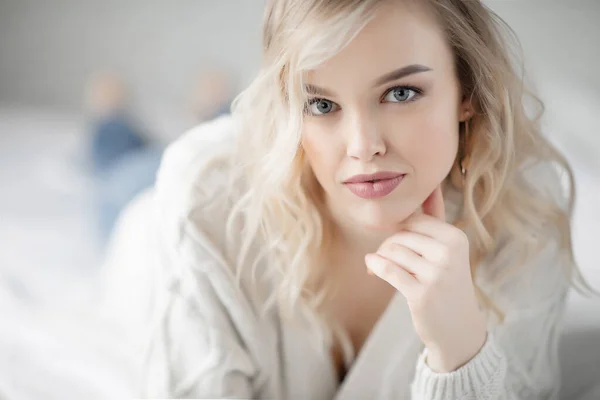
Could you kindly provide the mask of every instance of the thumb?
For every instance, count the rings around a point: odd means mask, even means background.
[[[423,203],[422,206],[423,213],[432,216],[441,220],[445,222],[445,208],[442,190],[439,184],[434,191],[430,195]]]

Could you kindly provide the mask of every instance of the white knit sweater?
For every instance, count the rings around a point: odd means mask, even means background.
[[[222,118],[192,130],[168,149],[159,176],[154,200],[160,212],[155,230],[159,235],[156,248],[156,265],[149,267],[156,278],[150,290],[156,319],[144,377],[144,396],[180,398],[307,399],[317,400],[384,399],[440,400],[461,399],[556,399],[559,391],[558,339],[568,284],[560,263],[561,258],[555,241],[551,240],[533,262],[499,287],[492,299],[507,315],[502,325],[490,319],[487,342],[476,356],[460,369],[450,373],[435,373],[426,365],[426,353],[414,330],[404,298],[398,293],[392,300],[371,333],[341,384],[337,382],[335,370],[328,352],[311,345],[310,335],[295,324],[285,321],[274,311],[261,318],[255,294],[267,287],[250,287],[248,279],[243,279],[241,287],[237,287],[232,273],[231,254],[236,251],[224,245],[224,224],[230,205],[223,203],[210,206],[210,198],[221,190],[226,171],[216,166],[210,176],[198,182],[197,173],[215,147],[229,144],[235,129],[230,118]],[[520,249],[508,246],[481,267],[478,283],[486,291],[490,278],[515,262]],[[559,188],[554,174],[537,171],[533,178]],[[448,200],[449,213],[457,205]]]

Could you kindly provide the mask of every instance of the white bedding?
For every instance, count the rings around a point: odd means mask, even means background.
[[[125,350],[118,345],[119,333],[110,325],[102,321],[95,312],[100,261],[98,246],[95,240],[90,185],[84,166],[83,150],[86,142],[81,117],[43,110],[0,107],[0,185],[3,189],[0,198],[0,311],[2,318],[0,333],[0,399],[104,399],[129,397],[131,380],[128,376],[128,359]]]

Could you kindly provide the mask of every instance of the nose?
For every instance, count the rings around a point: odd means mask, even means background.
[[[354,115],[350,120],[347,129],[348,134],[347,145],[347,156],[365,162],[371,162],[377,155],[382,156],[386,153],[386,146],[383,135],[374,118],[361,115]]]

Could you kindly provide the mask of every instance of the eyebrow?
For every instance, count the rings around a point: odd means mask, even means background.
[[[414,64],[405,66],[390,72],[378,78],[374,82],[374,86],[380,86],[385,84],[402,78],[411,75],[423,72],[431,71],[431,68],[420,64]],[[316,96],[333,97],[333,93],[326,89],[310,84],[305,84],[305,91],[310,95]]]
[[[403,78],[404,77],[418,73],[430,71],[432,70],[428,67],[420,64],[413,64],[395,70],[391,72],[384,75],[376,80],[374,84],[376,86],[380,86],[386,83]]]
[[[334,97],[333,93],[326,89],[310,84],[307,84],[304,86],[305,90],[308,95],[317,96],[330,97]]]

